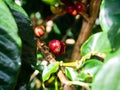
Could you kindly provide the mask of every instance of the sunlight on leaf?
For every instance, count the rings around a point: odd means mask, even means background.
[[[92,86],[92,90],[120,90],[120,74],[119,76],[120,72],[120,62],[119,64],[120,60],[120,56],[117,56],[112,58],[106,63],[105,64],[95,78],[94,82]]]
[[[59,68],[59,62],[55,62],[50,64],[43,70],[42,77],[43,82],[44,82],[49,79],[50,75],[53,73],[57,72],[57,71]]]

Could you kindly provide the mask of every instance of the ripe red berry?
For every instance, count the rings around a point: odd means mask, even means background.
[[[44,27],[42,26],[37,26],[34,28],[34,32],[36,37],[40,37],[44,35],[45,34]]]
[[[85,5],[84,4],[80,2],[76,2],[75,5],[77,11],[81,12],[85,10]]]
[[[58,40],[51,40],[49,43],[49,49],[55,54],[59,54],[61,48],[60,41]]]
[[[59,41],[60,40],[51,40],[49,43],[49,48],[53,54],[54,53],[56,55],[61,55],[65,53],[65,44],[64,43]]]
[[[60,53],[58,54],[62,55],[66,52],[65,51],[66,46],[64,42],[60,42],[61,48]]]
[[[78,13],[77,12],[75,8],[74,4],[71,4],[67,5],[65,9],[67,13],[68,13],[74,16]]]

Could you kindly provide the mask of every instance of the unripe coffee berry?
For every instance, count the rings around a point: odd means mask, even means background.
[[[45,33],[44,27],[42,26],[36,26],[34,29],[35,36],[39,38],[40,37],[44,35]]]
[[[60,15],[65,14],[65,10],[62,8],[64,7],[52,5],[50,7],[51,12],[54,14]]]

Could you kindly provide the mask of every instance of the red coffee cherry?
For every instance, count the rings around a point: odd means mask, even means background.
[[[49,48],[53,54],[57,55],[61,55],[65,53],[65,44],[64,43],[59,41],[60,40],[52,40],[50,41],[48,47],[49,45]]]
[[[59,55],[63,55],[65,52],[66,46],[64,42],[60,42],[61,48]]]
[[[70,4],[65,7],[66,12],[74,16],[77,15],[77,12],[75,8],[74,4]]]
[[[80,2],[76,2],[75,5],[77,11],[81,12],[85,10],[85,5],[84,4]]]
[[[39,38],[40,37],[44,35],[45,33],[44,27],[42,26],[36,26],[34,29],[35,36]]]
[[[60,41],[58,40],[51,40],[49,43],[49,49],[55,54],[59,54],[61,48]]]

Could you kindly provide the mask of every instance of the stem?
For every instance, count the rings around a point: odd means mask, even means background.
[[[89,17],[88,14],[87,14],[84,12],[79,12],[80,15],[84,17],[83,18],[87,21],[89,21]]]
[[[83,15],[84,18],[82,26],[81,31],[75,44],[74,47],[72,55],[72,57],[71,61],[73,61],[77,59],[77,60],[81,58],[80,51],[80,49],[83,43],[88,39],[91,34],[94,23],[98,15],[100,5],[101,1],[102,0],[91,0],[90,5],[90,11],[89,9],[90,15],[89,14],[90,17],[85,16],[88,14],[80,14]]]
[[[56,15],[52,16],[50,20],[54,21],[56,19],[59,17],[63,16],[65,13],[64,14],[58,15]],[[43,21],[42,25],[46,25],[46,22],[49,20],[44,20],[44,23]]]
[[[89,85],[87,83],[76,81],[71,81],[67,80],[62,76],[64,75],[60,75],[64,72],[60,71],[60,73],[59,71],[57,75],[62,77],[58,77],[61,78],[60,80],[64,81],[64,84],[69,85],[79,85],[87,89],[87,90],[91,90],[89,89]]]
[[[55,90],[59,90],[58,87],[58,82],[56,77],[55,79]]]
[[[89,85],[90,84],[82,82],[76,81],[70,81],[69,84],[74,85],[78,85],[83,87],[87,90],[90,90]]]
[[[88,40],[89,35],[90,36],[92,28],[92,25],[85,20],[83,20],[83,24],[81,30],[81,31],[75,44],[72,55],[72,61],[76,60],[77,58],[77,60],[81,58],[80,52],[80,48],[85,41],[87,38]]]
[[[39,73],[38,69],[37,71],[36,69],[32,75],[31,74],[30,81],[32,81]]]
[[[64,90],[73,90],[70,83],[68,82],[71,82],[67,79],[62,71],[63,70],[59,70],[57,74],[57,75],[60,80],[60,81],[62,84],[64,88]],[[67,87],[67,88],[66,89],[66,87]]]
[[[60,66],[67,67],[73,67],[78,68],[78,66],[81,67],[82,65],[82,63],[81,62],[77,60],[78,61],[72,62],[63,63],[61,60],[60,65]]]

